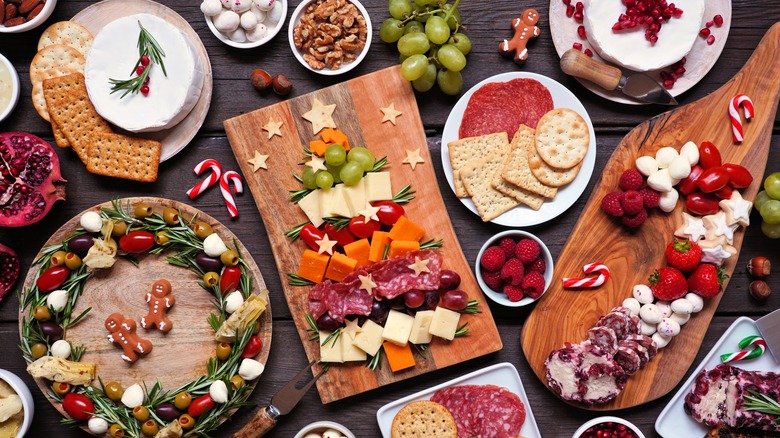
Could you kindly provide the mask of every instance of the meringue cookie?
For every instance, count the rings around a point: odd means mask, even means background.
[[[638,158],[635,162],[636,167],[639,172],[646,177],[658,171],[658,165],[655,159],[651,156],[643,156]]]
[[[679,199],[679,194],[677,190],[672,188],[666,192],[662,192],[659,199],[659,206],[661,210],[667,213],[672,212],[675,208]]]
[[[664,168],[657,171],[648,176],[647,181],[648,186],[657,191],[663,193],[670,191],[673,187],[673,181],[668,169]]]
[[[688,177],[691,171],[691,166],[687,158],[683,156],[676,156],[670,163],[668,169],[672,178],[680,180]]]
[[[655,159],[657,163],[659,169],[664,169],[669,167],[671,163],[680,154],[673,148],[668,146],[660,149],[656,152]]]
[[[700,156],[699,152],[698,147],[694,142],[689,141],[680,148],[679,155],[686,157],[690,165],[693,166],[697,164],[699,160]]]

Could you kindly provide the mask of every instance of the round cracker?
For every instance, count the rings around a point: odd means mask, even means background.
[[[47,46],[58,44],[66,45],[74,48],[79,51],[82,55],[86,56],[94,40],[93,36],[87,28],[77,23],[70,21],[63,21],[52,24],[42,34],[39,40],[37,48],[38,52]]]
[[[33,89],[32,98],[33,104],[39,114],[44,120],[49,121],[49,116],[44,97],[42,84],[43,80],[78,72],[84,72],[85,56],[73,47],[61,44],[53,44],[45,47],[38,52],[33,59],[30,66],[30,77]]]
[[[582,162],[569,169],[558,169],[550,166],[540,158],[538,153],[533,143],[528,143],[527,147],[528,155],[528,161],[532,174],[542,183],[551,187],[559,187],[567,184],[574,180],[582,166]]]
[[[77,72],[69,67],[61,66],[45,70],[38,73],[40,81],[32,83],[32,99],[35,109],[44,120],[50,121],[50,119],[44,94],[43,89],[43,81],[47,79],[68,75]]]
[[[545,114],[539,122],[536,129],[535,142],[536,149],[541,159],[550,166],[559,169],[570,169],[578,165],[586,155],[590,140],[590,135],[588,126],[584,119],[575,111],[567,108],[557,108]]]
[[[418,400],[410,403],[403,407],[396,415],[393,420],[391,428],[391,438],[419,437],[457,438],[457,427],[454,418],[448,409],[439,403],[428,400]]]

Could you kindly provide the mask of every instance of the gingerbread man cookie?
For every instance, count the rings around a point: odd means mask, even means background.
[[[150,328],[155,326],[161,331],[166,333],[172,329],[172,323],[167,316],[167,311],[174,305],[175,297],[170,295],[171,289],[171,285],[168,280],[162,279],[155,282],[152,286],[152,292],[146,294],[146,301],[149,307],[149,311],[147,315],[141,318],[140,323],[143,328]]]
[[[123,348],[122,359],[130,363],[135,362],[138,358],[138,354],[144,354],[150,352],[154,346],[151,342],[140,337],[136,333],[136,324],[134,320],[125,318],[121,313],[113,313],[106,319],[105,326],[111,334],[107,338],[111,343],[115,343]]]
[[[539,19],[539,13],[534,9],[526,9],[519,18],[515,18],[512,22],[512,26],[514,30],[514,37],[510,40],[504,40],[499,46],[499,53],[504,56],[510,56],[514,51],[514,62],[517,64],[523,64],[528,58],[528,51],[526,46],[530,39],[538,37],[540,33],[540,29],[536,25]]]

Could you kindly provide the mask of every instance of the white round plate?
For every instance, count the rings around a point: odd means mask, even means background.
[[[729,33],[731,21],[731,0],[706,0],[702,27],[716,15],[720,14],[724,18],[723,26],[711,26],[711,34],[715,36],[715,42],[709,46],[704,38],[697,36],[692,49],[686,57],[685,72],[669,91],[675,97],[687,91],[699,82],[709,71],[717,61],[725,45]],[[577,28],[581,25],[565,15],[566,7],[562,0],[551,0],[549,11],[550,32],[559,57],[571,47],[575,41],[583,44],[583,50],[590,48],[593,52],[593,59],[604,62],[587,41],[580,39],[577,33]],[[620,92],[605,90],[586,80],[576,79],[587,89],[604,98],[615,102],[634,105],[644,105],[648,103],[629,98]],[[661,84],[660,74],[660,70],[646,72]],[[630,70],[621,68],[624,75],[634,73]],[[578,1],[573,0],[572,5]]]
[[[579,173],[571,183],[560,188],[553,200],[546,199],[541,208],[537,212],[522,204],[495,218],[490,222],[500,225],[511,227],[523,227],[537,225],[548,221],[563,213],[574,204],[584,191],[593,173],[596,155],[596,139],[594,129],[590,118],[584,107],[574,94],[561,84],[547,77],[538,74],[522,72],[510,72],[496,75],[486,79],[477,84],[469,90],[461,97],[453,108],[446,122],[442,136],[441,157],[445,176],[451,189],[455,191],[451,165],[449,157],[448,143],[459,139],[459,128],[466,107],[473,93],[487,83],[504,82],[520,78],[535,79],[544,85],[550,92],[555,108],[569,108],[579,113],[586,122],[590,132],[590,144]],[[462,203],[475,214],[479,214],[470,198],[459,198]]]

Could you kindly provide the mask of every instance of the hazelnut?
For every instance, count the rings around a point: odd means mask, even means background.
[[[750,283],[749,288],[751,297],[752,297],[759,302],[763,303],[767,301],[771,294],[771,290],[766,282],[762,280],[757,280]]]
[[[272,85],[273,80],[271,76],[265,71],[261,69],[255,69],[250,76],[250,80],[253,87],[260,91],[264,91],[265,90]]]
[[[274,92],[278,94],[283,96],[288,94],[291,92],[293,85],[291,81],[284,75],[278,74],[273,79],[273,88]]]
[[[759,279],[763,279],[767,278],[770,274],[771,270],[771,265],[770,260],[763,256],[756,256],[751,259],[748,263],[747,268],[748,272],[754,277]]]

